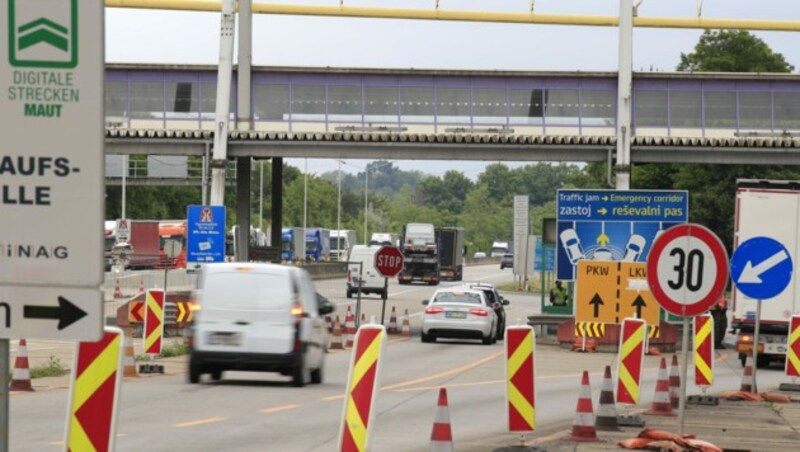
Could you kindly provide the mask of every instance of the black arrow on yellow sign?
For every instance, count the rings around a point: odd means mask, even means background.
[[[594,317],[597,318],[599,317],[599,311],[600,305],[604,305],[604,303],[602,299],[598,293],[596,293],[588,304],[593,305],[594,309]]]
[[[642,299],[641,295],[637,294],[637,298],[633,301],[632,306],[636,308],[637,316],[637,318],[641,319],[642,317],[642,308],[646,307],[647,305],[643,298]]]

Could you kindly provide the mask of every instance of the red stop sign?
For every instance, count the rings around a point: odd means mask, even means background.
[[[384,277],[394,277],[402,270],[404,263],[404,257],[398,247],[394,246],[383,246],[375,253],[375,269]]]

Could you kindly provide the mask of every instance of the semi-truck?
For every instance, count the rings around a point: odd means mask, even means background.
[[[355,230],[333,230],[331,233],[331,259],[339,261],[346,261],[350,252],[355,244],[357,239]]]
[[[330,240],[330,229],[315,228],[306,230],[306,237],[305,241],[306,245],[305,250],[307,260],[317,262],[329,260],[331,251]]]
[[[381,232],[377,232],[372,234],[369,243],[371,245],[381,245],[398,246],[399,239],[397,235],[398,234]]]
[[[426,223],[408,223],[403,230],[403,237],[401,241],[401,247],[405,260],[404,267],[398,275],[398,283],[403,284],[409,284],[413,282],[420,282],[431,285],[438,285],[440,280],[439,269],[439,259],[434,226]]]
[[[800,265],[796,264],[800,255],[800,181],[737,180],[735,228],[734,233],[734,247],[751,238],[762,236],[774,239],[785,246],[794,265],[793,275],[787,288],[775,297],[761,302],[761,309],[757,367],[763,367],[775,360],[786,360],[788,325],[792,315],[800,315]],[[738,290],[733,291],[733,318],[731,324],[733,330],[738,333],[735,347],[744,366],[747,353],[752,350],[757,306],[757,301],[746,296]]]
[[[288,227],[282,229],[281,257],[283,261],[294,261],[302,258],[301,254],[304,246],[305,238],[305,233],[303,228],[295,227]]]
[[[160,268],[167,268],[171,269],[186,268],[187,225],[186,220],[167,220],[159,222],[159,230],[160,242],[159,246],[160,262]],[[165,245],[169,240],[178,241],[181,245],[181,251],[178,256],[171,258],[166,256]]]
[[[435,227],[436,242],[438,247],[440,279],[459,281],[463,280],[463,272],[465,249],[464,241],[465,235],[465,229],[457,227]]]

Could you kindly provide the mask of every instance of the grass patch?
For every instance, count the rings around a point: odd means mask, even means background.
[[[170,343],[166,343],[162,346],[162,350],[160,354],[155,357],[157,358],[165,358],[181,356],[189,354],[189,347],[185,340]],[[147,354],[140,354],[135,357],[135,361],[146,361],[149,359]]]
[[[54,355],[50,355],[48,361],[44,364],[30,368],[30,374],[32,379],[46,377],[57,377],[66,375],[70,370],[63,366],[59,358],[55,357]]]
[[[541,280],[538,278],[528,280],[528,290],[521,292],[536,293],[541,293]],[[503,284],[498,284],[496,287],[498,291],[516,292],[518,288],[517,281],[507,283]]]

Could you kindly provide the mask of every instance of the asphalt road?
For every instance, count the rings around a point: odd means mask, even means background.
[[[327,355],[324,384],[295,389],[284,376],[258,373],[227,372],[219,384],[205,380],[199,385],[188,384],[179,364],[171,375],[125,380],[118,415],[117,451],[165,450],[288,451],[336,451],[343,405],[350,351],[333,351]],[[514,443],[519,437],[506,433],[506,423],[503,342],[488,346],[476,341],[439,341],[434,344],[421,344],[418,334],[420,303],[436,288],[423,286],[402,286],[391,284],[388,307],[411,311],[412,338],[390,337],[384,354],[379,376],[382,389],[377,399],[371,441],[373,451],[427,451],[439,387],[448,387],[451,420],[456,446],[459,451],[485,451]],[[568,427],[574,414],[581,371],[590,370],[596,401],[604,365],[616,365],[614,354],[574,354],[554,346],[541,345],[536,349],[537,431],[531,438]],[[11,451],[57,450],[63,446],[68,390],[56,389],[11,396]],[[742,372],[733,352],[723,351],[718,357],[715,391],[738,388]],[[506,292],[511,304],[508,308],[509,324],[539,310],[539,297]],[[466,278],[471,281],[510,282],[512,273],[494,265],[468,268]],[[346,299],[343,280],[318,281],[317,289],[338,305],[337,312],[342,315],[352,300]],[[647,407],[653,396],[659,358],[647,356],[640,407]],[[777,385],[783,372],[761,370],[758,379],[762,388]],[[380,315],[380,299],[371,296],[362,302],[366,316]],[[689,393],[698,392],[690,386]]]

